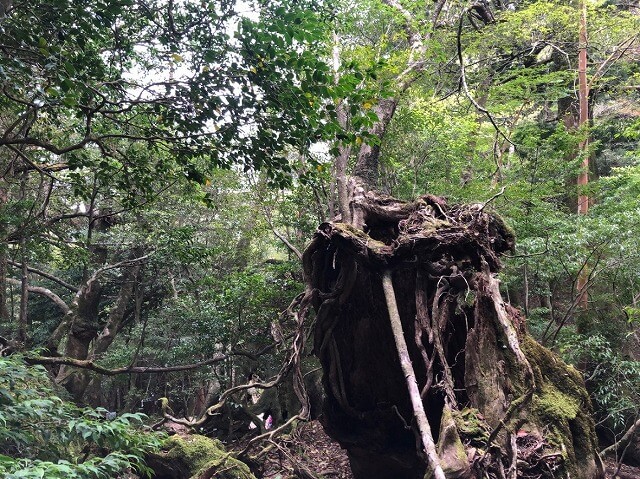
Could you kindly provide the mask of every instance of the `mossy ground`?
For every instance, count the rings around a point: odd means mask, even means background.
[[[162,477],[200,479],[208,479],[212,478],[221,479],[256,479],[250,471],[247,465],[237,460],[226,451],[220,441],[199,435],[192,435],[184,436],[176,435],[167,439],[163,446],[163,453],[155,457],[153,462],[165,464],[167,470]]]

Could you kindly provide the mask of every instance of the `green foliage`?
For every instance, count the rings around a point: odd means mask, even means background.
[[[238,12],[237,1],[40,1],[15,3],[0,21],[4,44],[0,57],[0,124],[0,167],[15,174],[6,185],[7,202],[0,203],[2,250],[20,262],[19,239],[26,236],[26,262],[78,286],[98,268],[148,254],[138,274],[114,343],[98,358],[105,366],[184,364],[226,353],[232,356],[210,367],[187,372],[102,378],[99,402],[127,412],[168,396],[177,415],[198,415],[206,399],[254,374],[271,376],[283,351],[274,347],[259,360],[232,354],[259,351],[272,342],[279,326],[286,336],[293,324],[279,315],[301,288],[300,264],[272,233],[279,232],[301,251],[317,225],[334,212],[332,156],[339,146],[352,145],[352,158],[360,144],[380,142],[366,131],[375,123],[377,102],[394,94],[412,53],[403,13],[379,0],[244,2],[252,13]],[[427,192],[445,196],[451,203],[488,201],[517,232],[517,250],[502,274],[504,291],[513,304],[527,310],[530,332],[580,366],[584,363],[600,418],[620,427],[633,412],[638,363],[626,355],[639,324],[640,234],[637,91],[640,67],[619,52],[639,29],[638,16],[619,7],[590,4],[589,74],[592,84],[593,125],[573,131],[566,115],[575,95],[578,10],[565,2],[533,1],[495,12],[497,21],[474,26],[463,16],[461,43],[470,95],[490,112],[501,133],[462,94],[455,38],[463,4],[450,2],[436,24],[431,24],[432,3],[402,2],[411,24],[428,38],[420,73],[401,98],[392,122],[381,141],[382,189],[405,200]],[[107,477],[130,467],[144,470],[138,459],[152,444],[126,426],[140,417],[123,414],[113,421],[102,421],[102,411],[76,409],[53,394],[41,371],[3,359],[2,367],[15,371],[0,379],[1,470],[16,477]],[[589,133],[595,176],[586,189],[595,202],[587,217],[575,218],[576,178],[582,158],[575,152]],[[124,279],[127,266],[105,270],[100,277],[101,298],[90,326],[96,334],[106,325]],[[30,295],[31,340],[42,346],[62,320],[62,313],[45,298]],[[577,276],[589,272],[589,311],[577,315]],[[31,284],[48,288],[70,304],[74,294],[53,281],[31,274]],[[551,415],[569,416],[574,407],[557,409],[555,392],[539,405]],[[335,30],[341,51],[336,72],[330,63]],[[19,278],[19,270],[9,267],[9,277]],[[14,325],[1,323],[2,333]],[[337,111],[347,114],[342,125]]]
[[[386,154],[383,160],[383,168],[387,175],[390,190],[396,195],[402,198],[412,198],[424,191],[459,199],[471,193],[460,188],[463,175],[472,167],[476,176],[482,165],[473,154],[472,141],[483,142],[491,138],[477,131],[477,122],[474,114],[466,114],[457,110],[454,104],[439,103],[428,97],[417,97],[401,108],[396,117],[384,144]]]
[[[106,420],[107,410],[101,409],[79,408],[59,397],[55,392],[44,368],[40,366],[29,366],[18,356],[0,357],[0,474],[7,479],[30,478],[73,478],[84,479],[111,478],[122,472],[133,470],[146,474],[150,472],[142,461],[145,455],[160,446],[162,437],[141,431],[144,414],[121,414],[110,420]]]
[[[306,152],[312,142],[332,138],[340,128],[335,119],[334,99],[348,97],[357,86],[346,79],[335,85],[324,55],[330,19],[328,7],[321,1],[297,2],[248,2],[257,15],[236,12],[237,4],[228,0],[203,3],[123,0],[112,2],[89,0],[78,2],[40,0],[29,4],[15,3],[0,20],[4,47],[0,59],[0,78],[5,87],[0,98],[0,109],[8,127],[0,143],[1,151],[25,144],[33,147],[24,154],[28,169],[49,168],[52,154],[60,156],[77,195],[87,199],[89,193],[83,181],[83,167],[95,170],[102,179],[112,178],[122,190],[150,194],[157,175],[181,175],[200,184],[207,181],[206,171],[212,166],[243,165],[246,169],[265,168],[272,182],[281,186],[290,183],[292,170],[284,153],[287,148]]]
[[[637,387],[640,382],[640,362],[624,358],[619,352],[612,349],[610,340],[600,335],[588,336],[573,335],[561,346],[560,350],[568,361],[576,363],[581,362],[586,365],[585,375],[587,386],[590,391],[595,402],[599,420],[618,432],[623,431],[629,419],[638,416],[640,400],[640,392]]]

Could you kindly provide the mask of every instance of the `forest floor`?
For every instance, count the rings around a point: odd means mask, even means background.
[[[278,440],[278,445],[267,456],[264,462],[264,471],[260,479],[310,479],[320,477],[324,479],[353,479],[346,452],[326,434],[321,424],[317,421],[311,421],[301,425],[286,438]],[[618,466],[614,459],[607,459],[605,463],[606,469],[606,479],[640,479],[640,468],[622,464],[616,475],[613,474]]]
[[[607,471],[606,478],[609,479],[640,479],[640,467],[634,467],[624,464],[621,465],[616,475],[614,475],[618,467],[614,459],[608,459],[605,461],[606,473]]]
[[[264,471],[260,479],[291,479],[296,478],[309,479],[321,477],[325,479],[353,479],[346,452],[326,434],[321,424],[317,421],[310,421],[299,426],[286,438],[279,438],[278,445],[269,454],[264,462]]]

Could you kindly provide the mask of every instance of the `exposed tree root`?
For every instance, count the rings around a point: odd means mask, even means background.
[[[588,399],[579,376],[528,337],[520,313],[503,302],[495,274],[500,270],[500,255],[514,247],[514,236],[498,217],[487,212],[486,204],[449,207],[443,199],[427,195],[409,203],[371,194],[356,196],[351,204],[358,227],[342,223],[323,223],[302,257],[308,289],[317,292],[310,301],[317,312],[314,328],[314,350],[323,365],[326,397],[322,420],[326,430],[347,449],[355,477],[371,479],[422,479],[428,469],[440,478],[518,478],[567,477],[589,479],[602,477],[595,458],[593,424],[588,415]],[[417,446],[409,427],[417,426],[420,440]]]
[[[413,415],[416,420],[419,433],[421,440],[429,466],[434,475],[435,479],[446,479],[437,454],[430,426],[424,408],[421,396],[405,339],[399,314],[394,291],[391,271],[385,271],[383,275],[382,282],[392,329],[398,355],[407,385],[413,408]]]

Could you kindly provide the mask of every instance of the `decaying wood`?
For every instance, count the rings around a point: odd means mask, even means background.
[[[514,248],[514,236],[505,224],[483,204],[450,206],[442,199],[427,194],[410,203],[354,190],[351,223],[323,222],[302,258],[308,292],[315,292],[309,302],[315,308],[314,351],[323,365],[326,397],[322,419],[325,429],[347,449],[356,479],[422,479],[429,469],[432,478],[508,478],[569,477],[587,479],[603,478],[595,450],[595,440],[587,396],[581,377],[527,335],[524,321],[517,311],[502,300],[496,275],[501,267],[500,256]],[[566,401],[568,408],[554,411],[555,402]],[[414,433],[421,439],[417,448]]]

